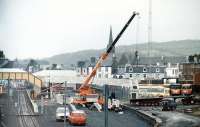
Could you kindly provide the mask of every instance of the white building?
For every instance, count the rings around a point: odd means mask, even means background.
[[[102,66],[97,70],[96,75],[95,77],[98,78],[112,78],[112,67],[110,66]],[[93,68],[94,67],[89,67],[89,73],[91,73]]]
[[[88,67],[77,67],[76,70],[77,76],[84,76],[84,77],[88,75],[89,74]]]
[[[161,65],[157,64],[159,65],[133,65],[127,64],[125,67],[126,71],[125,69],[125,78],[136,79],[140,80],[155,79],[160,79],[164,78],[164,73],[165,75],[164,71],[166,67],[167,66]]]
[[[169,63],[168,64],[165,70],[165,77],[168,78],[178,78],[179,76],[179,64],[175,64],[173,65]]]
[[[76,72],[72,70],[43,70],[39,71],[35,73],[32,74],[38,77],[43,80],[44,85],[47,86],[48,86],[49,82],[54,83],[63,83],[63,82],[68,80],[62,80],[67,78],[65,77],[76,77]]]

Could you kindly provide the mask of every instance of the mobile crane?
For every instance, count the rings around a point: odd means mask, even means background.
[[[115,45],[120,38],[121,36],[129,25],[135,16],[139,14],[140,13],[133,12],[133,13],[129,20],[128,21],[117,36],[112,43],[107,49],[106,52],[103,53],[100,57],[92,71],[86,78],[81,86],[78,91],[80,96],[79,98],[75,99],[74,99],[72,103],[77,104],[79,104],[90,105],[94,103],[98,103],[98,104],[102,105],[104,102],[103,98],[98,95],[100,94],[95,93],[94,89],[91,88],[91,83],[92,77],[93,79],[96,74],[96,72],[101,65],[103,61],[107,58],[109,54],[112,50]]]

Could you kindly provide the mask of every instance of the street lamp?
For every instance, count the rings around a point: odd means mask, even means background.
[[[104,92],[105,96],[105,104],[104,109],[105,113],[104,116],[105,120],[104,123],[105,127],[108,127],[108,95],[109,97],[108,93],[109,91],[108,86],[106,83],[104,86],[104,90],[105,94]]]
[[[66,89],[67,81],[65,81],[64,85],[65,83],[64,92],[64,110],[65,108],[64,115],[64,127],[66,127]]]

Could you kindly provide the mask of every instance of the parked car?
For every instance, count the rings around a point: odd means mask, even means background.
[[[69,116],[68,119],[70,124],[75,125],[85,125],[86,123],[87,118],[86,117],[86,113],[82,110],[73,110],[75,111],[71,111]]]
[[[161,104],[162,102],[162,111],[171,111],[175,110],[177,105],[175,101],[172,99],[164,99],[166,100],[162,100]]]
[[[63,120],[64,120],[65,108],[65,107],[58,107],[56,111],[56,121]],[[68,119],[68,118],[70,114],[68,107],[66,107],[66,119]]]

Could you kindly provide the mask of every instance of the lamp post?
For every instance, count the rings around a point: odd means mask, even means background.
[[[41,114],[45,113],[44,112],[44,102],[43,95],[41,95]]]
[[[49,80],[48,83],[48,87],[47,94],[48,92],[47,96],[48,94],[48,99],[51,99],[50,94],[50,86],[51,82],[50,81],[51,77],[50,76],[50,72],[49,74],[49,78],[48,76]],[[48,91],[49,89],[49,93]]]
[[[64,110],[65,108],[64,115],[64,127],[66,127],[66,89],[67,81],[65,81],[64,85],[65,83],[64,92]]]
[[[105,113],[105,127],[108,127],[108,85],[106,84],[105,83],[104,88],[105,94],[104,92],[105,96],[105,105],[104,109]]]

